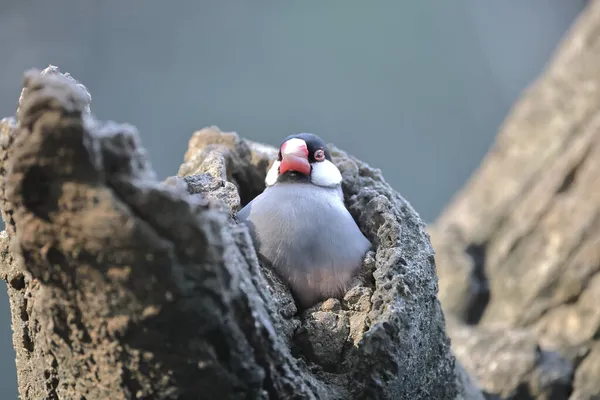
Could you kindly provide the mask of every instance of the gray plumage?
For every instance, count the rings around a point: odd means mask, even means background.
[[[341,295],[361,266],[364,255],[370,247],[370,243],[361,232],[344,204],[341,186],[325,187],[303,182],[278,182],[269,187],[241,210],[238,214],[239,220],[247,223],[259,254],[271,264],[275,271],[291,288],[295,298],[304,307],[310,306],[320,300]]]

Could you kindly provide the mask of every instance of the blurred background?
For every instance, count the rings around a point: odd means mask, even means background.
[[[586,4],[586,0],[506,0],[491,2],[472,0],[402,2],[398,1],[246,2],[240,0],[160,2],[156,1],[26,0],[16,1],[0,0],[0,116],[14,115],[24,70],[54,64],[86,85],[92,94],[92,112],[99,118],[135,124],[160,178],[175,175],[193,131],[212,124],[226,131],[235,131],[249,139],[277,145],[283,137],[296,132],[313,132],[382,170],[387,180],[408,200],[427,222],[431,222],[479,164],[512,104],[543,68],[563,34]],[[0,399],[17,398],[8,298],[4,288],[0,292]]]

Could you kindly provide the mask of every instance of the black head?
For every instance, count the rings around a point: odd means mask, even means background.
[[[317,135],[310,133],[300,133],[288,136],[282,142],[279,149],[277,159],[270,169],[265,180],[267,186],[271,186],[277,183],[288,183],[292,182],[311,183],[318,186],[329,187],[333,187],[339,185],[342,179],[340,172],[331,160],[331,155],[324,141]]]
[[[305,141],[308,149],[308,159],[310,163],[318,162],[324,160],[319,160],[315,159],[315,152],[318,150],[323,150],[325,156],[325,160],[331,161],[330,153],[326,146],[325,142],[318,136],[312,133],[299,133],[290,135],[283,140],[280,145],[278,155],[278,160],[281,161],[282,159],[281,146],[285,143],[294,138],[300,139]]]

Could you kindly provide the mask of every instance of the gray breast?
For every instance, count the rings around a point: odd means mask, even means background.
[[[238,213],[239,219],[247,223],[254,240],[258,253],[272,265],[278,275],[289,284],[297,300],[306,307],[321,299],[338,295],[344,290],[362,263],[363,258],[370,245],[345,207],[341,195],[341,190],[319,187],[312,184],[290,183],[279,183],[267,189]]]

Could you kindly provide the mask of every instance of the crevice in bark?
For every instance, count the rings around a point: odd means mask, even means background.
[[[464,322],[470,325],[474,325],[479,322],[485,311],[491,295],[485,270],[486,263],[487,243],[480,244],[476,244],[469,244],[465,250],[465,253],[469,255],[473,263],[473,270],[471,276],[473,280],[473,285],[479,289],[475,290],[477,294],[475,298],[471,299],[467,308]]]

